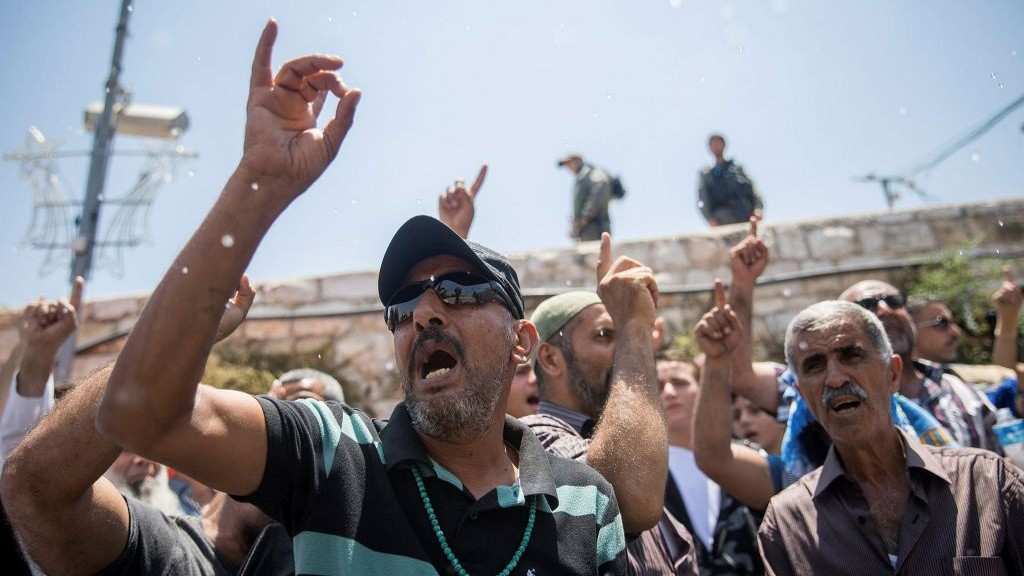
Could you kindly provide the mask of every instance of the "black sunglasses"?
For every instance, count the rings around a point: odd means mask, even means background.
[[[411,318],[420,299],[427,289],[432,289],[441,301],[448,305],[470,304],[479,305],[495,302],[501,303],[510,311],[514,310],[511,300],[499,283],[470,272],[453,272],[402,287],[391,298],[385,308],[385,320],[390,331],[394,332],[398,326]]]
[[[923,321],[917,324],[918,327],[925,328],[934,327],[944,331],[950,328],[953,322],[950,318],[943,316],[938,316],[931,320]]]
[[[855,301],[856,304],[872,312],[877,312],[879,302],[884,302],[890,309],[895,310],[905,307],[905,300],[898,294],[885,295],[873,296],[861,299]]]

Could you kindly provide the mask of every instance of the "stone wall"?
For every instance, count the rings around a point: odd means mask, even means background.
[[[943,206],[836,218],[762,224],[762,235],[771,250],[771,261],[756,294],[754,337],[762,344],[761,354],[776,350],[787,322],[798,310],[819,300],[836,297],[846,286],[869,276],[899,283],[907,268],[928,261],[948,250],[965,250],[974,255],[1018,259],[1024,256],[1024,198],[996,202]],[[257,285],[257,303],[248,320],[228,343],[271,353],[303,353],[328,349],[339,377],[379,412],[384,412],[398,394],[390,339],[377,304],[375,272],[355,272]],[[689,235],[633,240],[614,245],[613,251],[645,262],[655,270],[662,294],[662,311],[673,334],[688,331],[710,302],[710,287],[716,276],[728,280],[728,248],[745,235],[746,226],[736,225]],[[585,243],[572,247],[512,255],[531,309],[543,298],[566,290],[593,286],[598,243]],[[146,295],[87,302],[78,339],[80,349],[73,373],[78,377],[112,360],[145,303]],[[0,317],[0,357],[5,356],[17,340],[11,313]]]

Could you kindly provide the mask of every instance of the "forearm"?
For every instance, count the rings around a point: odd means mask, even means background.
[[[108,366],[96,372],[76,387],[51,415],[43,420],[11,455],[4,472],[3,480],[5,496],[13,493],[19,502],[59,509],[82,497],[96,480],[108,469],[120,452],[120,447],[101,435],[95,428],[95,418],[112,367]],[[12,502],[5,497],[5,503],[11,508]]]
[[[140,453],[176,422],[190,418],[195,400],[196,389],[215,338],[218,325],[226,304],[262,238],[285,206],[275,198],[273,181],[254,183],[240,168],[235,172],[207,217],[178,256],[153,294],[133,330],[111,373],[109,387],[100,407],[98,422],[100,429],[121,445]]]
[[[17,380],[16,389],[18,394],[23,397],[38,397],[42,395],[53,369],[57,350],[34,350],[30,348],[22,354],[16,376]]]
[[[731,445],[732,425],[731,387],[730,383],[732,367],[728,358],[709,359],[701,373],[700,392],[693,419],[693,431],[694,453],[698,466],[710,476],[715,476],[717,472],[728,468],[732,461]]]
[[[15,376],[18,370],[23,350],[23,346],[20,341],[11,352],[7,359],[0,368],[0,415],[3,414],[8,400],[12,380]]]
[[[657,524],[662,511],[667,470],[668,443],[664,418],[661,405],[649,327],[628,326],[618,332],[609,396],[587,452],[587,462],[604,476],[614,486],[627,533],[636,534]]]
[[[995,330],[995,339],[993,351],[992,362],[997,365],[1003,366],[1011,369],[1015,369],[1018,361],[1018,349],[1017,342],[1018,336],[1017,315],[1010,315],[998,314]]]
[[[762,374],[763,370],[756,368],[753,361],[752,327],[753,319],[753,302],[754,286],[752,282],[738,281],[734,278],[729,290],[729,302],[743,329],[742,339],[731,356],[731,377],[732,389],[735,393],[748,399],[763,410],[773,413],[778,409],[778,397],[773,374]]]

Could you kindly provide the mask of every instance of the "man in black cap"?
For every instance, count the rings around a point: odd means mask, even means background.
[[[525,319],[517,275],[503,256],[462,238],[438,221],[422,215],[407,221],[394,236],[380,268],[379,290],[406,399],[384,423],[340,403],[313,399],[289,401],[200,386],[198,382],[229,292],[277,216],[315,181],[335,156],[352,123],[360,92],[345,87],[336,73],[341,58],[317,54],[289,61],[275,77],[269,65],[277,24],[269,22],[257,48],[248,105],[245,146],[241,162],[213,208],[153,294],[116,363],[96,421],[100,429],[125,448],[170,465],[206,485],[252,503],[283,524],[293,542],[296,573],[423,574],[601,574],[622,572],[626,539],[611,485],[586,465],[548,455],[527,428],[504,414],[514,368],[526,360],[538,341],[536,327]],[[340,98],[335,116],[320,131],[315,124],[327,90]]]

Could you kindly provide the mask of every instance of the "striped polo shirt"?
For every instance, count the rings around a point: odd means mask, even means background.
[[[266,422],[268,441],[267,463],[261,483],[254,493],[238,499],[253,503],[284,525],[293,541],[296,574],[427,575],[455,573],[442,550],[419,495],[412,470],[419,469],[444,536],[461,565],[471,574],[497,574],[508,564],[521,542],[529,514],[529,501],[538,500],[533,536],[512,574],[535,576],[562,574],[616,574],[624,572],[625,538],[614,493],[607,481],[587,465],[547,454],[531,431],[512,417],[505,418],[504,439],[519,452],[519,480],[515,485],[502,485],[476,500],[454,474],[429,457],[403,404],[399,404],[388,422],[373,419],[341,403],[311,400],[285,401],[259,396]]]

